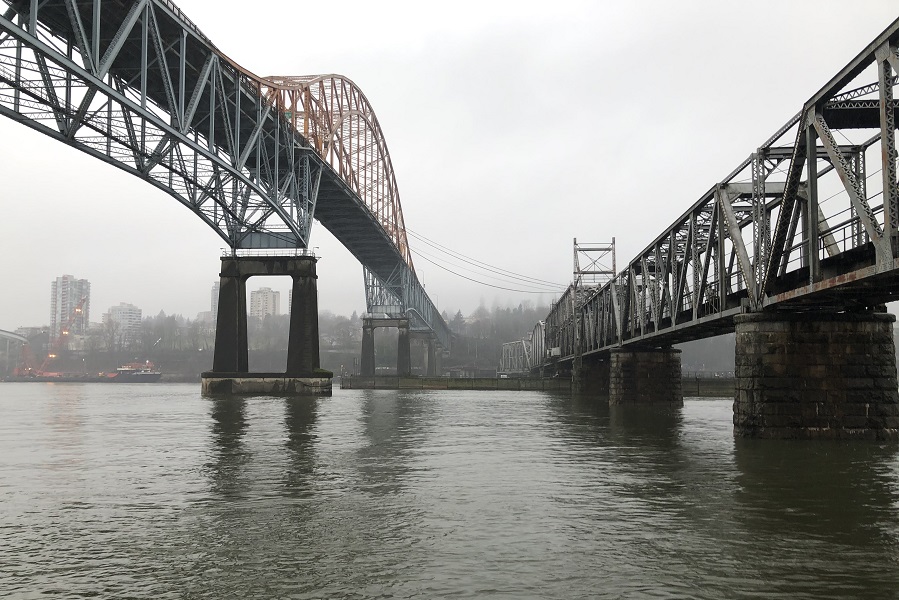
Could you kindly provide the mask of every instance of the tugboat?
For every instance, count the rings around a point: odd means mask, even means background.
[[[148,360],[144,363],[131,363],[118,367],[116,372],[108,375],[109,380],[114,382],[129,383],[149,383],[158,381],[162,377],[162,373],[156,369],[153,363]]]

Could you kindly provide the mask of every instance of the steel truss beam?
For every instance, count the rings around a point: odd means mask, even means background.
[[[530,340],[520,340],[502,344],[502,353],[499,373],[517,375],[527,375],[535,365],[531,355],[531,347]]]
[[[382,131],[366,97],[350,80],[339,75],[259,78],[227,58],[168,0],[104,2],[97,0],[0,0],[0,113],[141,178],[171,195],[211,227],[233,250],[309,248],[313,218],[325,225],[378,279],[389,280],[395,271],[407,287],[399,297],[405,310],[416,312],[429,327],[447,329],[415,275],[405,230],[395,176]]]
[[[868,306],[899,298],[899,186],[897,182],[896,119],[899,106],[892,93],[899,73],[899,23],[895,22],[807,103],[801,110],[724,179],[718,182],[607,284],[591,291],[589,297],[571,302],[572,287],[554,304],[546,320],[546,348],[556,350],[563,360],[620,346],[658,347],[732,331],[734,315],[746,311],[827,309],[842,310]],[[882,172],[880,189],[871,190],[871,175]],[[874,168],[867,163],[877,147],[881,150]],[[580,307],[577,315],[570,314],[575,304]],[[574,335],[577,322],[584,326]],[[855,82],[868,76],[863,86]]]
[[[391,320],[405,316],[409,319],[411,331],[433,331],[436,336],[438,344],[444,348],[451,348],[451,333],[447,325],[427,296],[423,287],[419,282],[414,272],[405,268],[399,268],[385,280],[364,266],[367,311],[374,318],[386,318]]]
[[[194,98],[204,98],[205,112],[185,98],[187,90],[180,80],[192,70],[189,60],[206,41],[189,28],[175,26],[161,5],[151,2],[135,2],[107,41],[101,33],[89,45],[80,14],[94,10],[93,3],[80,7],[70,0],[64,5],[75,40],[59,37],[66,24],[56,24],[55,31],[43,25],[40,7],[35,16],[37,31],[29,30],[30,13],[18,13],[16,23],[0,16],[0,29],[8,36],[0,48],[0,113],[135,175],[170,194],[214,229],[233,248],[303,248],[308,242],[315,201],[315,181],[321,176],[321,161],[310,160],[311,152],[286,128],[279,129],[255,82],[249,81],[211,51],[204,56],[204,77],[190,91]],[[243,143],[232,133],[248,127],[263,129],[254,122],[258,116],[260,125],[269,124],[267,135],[250,136]],[[184,104],[191,107],[192,123],[185,122]],[[250,165],[240,157],[255,157]],[[95,53],[105,46],[102,57]]]

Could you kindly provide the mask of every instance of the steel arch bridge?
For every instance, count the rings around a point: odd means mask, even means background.
[[[353,82],[343,76],[259,77],[227,58],[170,0],[0,0],[0,113],[145,180],[175,198],[217,232],[233,251],[269,249],[292,251],[308,248],[313,218],[331,232],[363,265],[368,312],[386,307],[410,317],[414,327],[433,330],[442,346],[449,347],[450,331],[417,278],[408,245],[396,180],[383,132],[367,98]]]
[[[571,287],[552,308],[546,320],[546,348],[530,367],[535,368],[551,363],[551,351],[564,361],[617,348],[655,348],[734,331],[734,316],[746,312],[775,311],[846,311],[867,309],[899,299],[899,192],[896,133],[899,106],[894,91],[899,81],[899,23],[897,19],[805,103],[800,111],[766,140],[724,178],[714,183],[697,201],[603,287]]]

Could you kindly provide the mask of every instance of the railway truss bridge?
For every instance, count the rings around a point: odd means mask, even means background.
[[[221,236],[231,250],[222,263],[214,372],[247,374],[246,313],[246,280],[253,275],[282,274],[293,278],[293,300],[287,375],[309,375],[319,369],[315,259],[307,251],[314,219],[330,231],[362,264],[369,322],[384,318],[404,330],[427,334],[433,344],[449,347],[449,330],[416,276],[406,235],[396,179],[383,133],[368,99],[355,84],[344,76],[259,77],[226,57],[170,0],[0,0],[0,110],[1,114],[134,175],[172,196]]]
[[[554,306],[542,325],[545,346],[531,352],[534,369],[572,371],[574,387],[608,389],[612,403],[680,399],[680,358],[673,344],[736,331],[736,370],[735,425],[738,433],[765,436],[896,436],[899,411],[891,317],[882,306],[899,297],[899,197],[896,142],[899,23],[894,22],[806,102],[798,112],[729,173],[710,188],[620,272],[599,288],[572,286]]]

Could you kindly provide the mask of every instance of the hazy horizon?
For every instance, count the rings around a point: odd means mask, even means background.
[[[335,22],[334,6],[261,0],[238,17],[210,0],[179,0],[178,7],[227,55],[259,76],[343,73],[359,85],[373,106],[386,137],[399,186],[406,226],[411,232],[480,261],[565,287],[572,278],[572,238],[601,243],[616,237],[619,270],[772,133],[897,17],[894,2],[871,0],[850,11],[837,1],[806,3],[726,3],[704,0],[683,4],[648,0],[611,4],[562,0],[547,11],[545,3],[459,3],[452,5],[343,2],[338,28],[307,25]],[[4,176],[3,293],[0,297],[0,329],[48,323],[50,282],[64,274],[90,280],[93,321],[120,301],[135,304],[148,316],[164,312],[192,318],[207,309],[225,242],[170,196],[134,177],[11,120],[0,118],[0,171]],[[549,304],[559,293],[526,293],[441,255],[442,267],[426,258],[432,248],[411,236],[417,275],[441,311],[471,313],[480,305]],[[361,265],[319,224],[314,225],[310,244],[318,256],[319,309],[345,315],[366,310]],[[809,43],[811,17],[817,31],[829,31],[824,43]],[[287,284],[253,280],[250,286],[279,288],[286,304]],[[503,289],[478,285],[468,279],[487,280]]]
[[[161,307],[157,310],[149,311],[135,302],[121,300],[107,306],[99,307],[95,300],[95,282],[88,280],[91,284],[90,309],[90,324],[100,324],[103,316],[113,306],[123,303],[131,304],[142,310],[142,318],[155,317],[162,311],[168,316],[175,315],[194,321],[201,313],[211,311],[211,292],[215,281],[210,281],[207,292],[207,303],[205,307],[191,314]],[[267,276],[252,277],[247,287],[248,303],[249,307],[249,294],[261,288],[267,287],[280,293],[280,303],[279,314],[288,314],[288,293],[290,286],[290,281],[287,277]],[[536,301],[530,298],[525,298],[515,303],[485,302],[483,296],[469,311],[459,307],[438,307],[441,313],[445,311],[451,318],[460,310],[466,318],[483,306],[490,310],[496,308],[516,308],[520,305],[530,302],[535,307],[549,306],[549,302]],[[0,330],[13,331],[21,327],[39,327],[50,326],[50,287],[52,282],[47,282],[47,301],[44,321],[39,322],[19,323],[13,326],[7,323],[5,327],[0,324]],[[350,317],[354,311],[360,315],[366,311],[363,293],[360,307],[344,311],[334,309],[319,303],[319,313],[329,312],[335,315]],[[58,276],[71,275],[77,279],[88,279],[72,273],[62,273]]]

